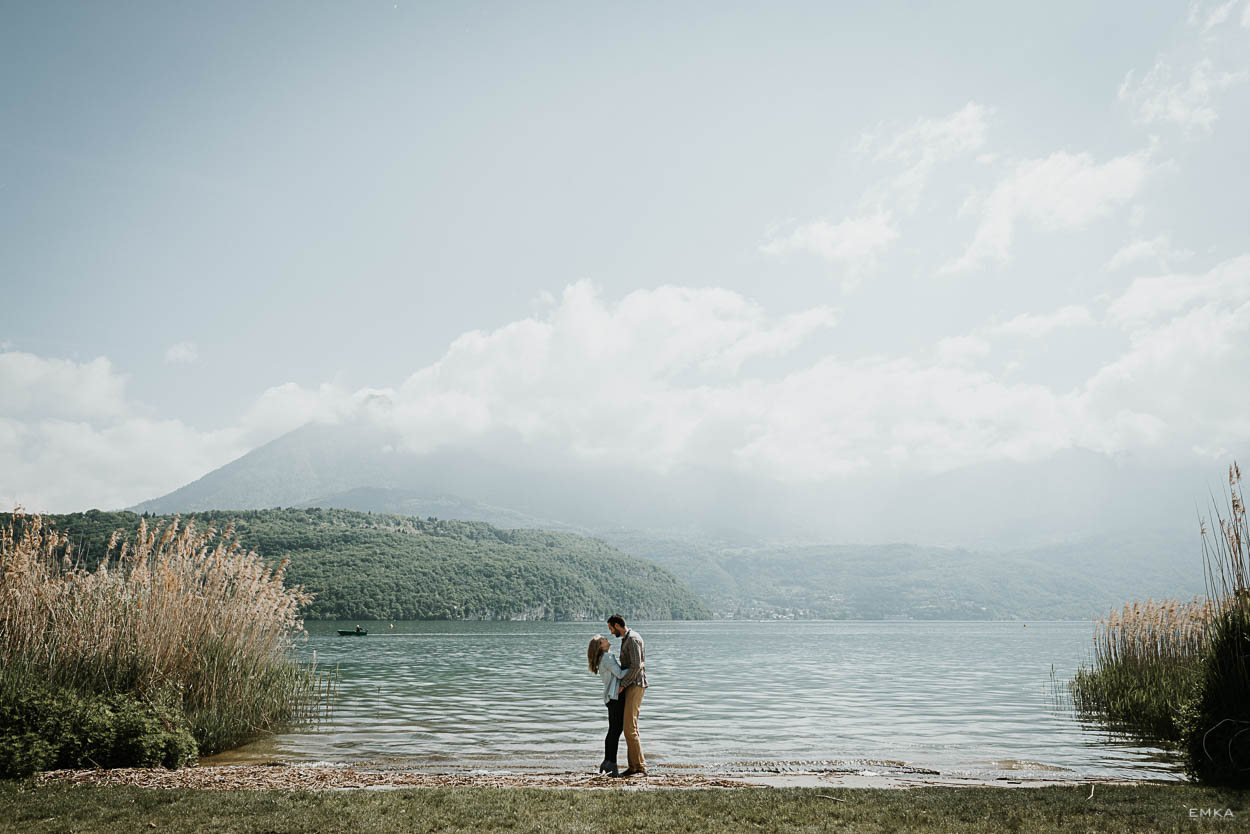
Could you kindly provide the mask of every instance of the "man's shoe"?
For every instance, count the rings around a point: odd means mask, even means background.
[[[629,778],[635,776],[641,776],[645,777],[648,772],[644,769],[640,769],[628,768],[619,774],[620,778]]]

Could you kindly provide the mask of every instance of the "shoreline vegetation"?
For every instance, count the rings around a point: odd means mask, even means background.
[[[1207,596],[1183,603],[1175,601],[1132,603],[1097,624],[1091,666],[1080,668],[1068,686],[1077,712],[1133,738],[1182,751],[1189,776],[1210,784],[1250,787],[1250,535],[1239,467],[1234,463],[1228,471],[1228,491],[1225,511],[1213,506],[1211,521],[1201,525]]]
[[[285,564],[267,565],[255,551],[243,549],[231,528],[199,530],[194,523],[151,526],[143,519],[131,539],[116,532],[90,569],[79,560],[66,534],[46,527],[41,517],[17,512],[0,531],[0,776],[17,776],[60,767],[184,766],[204,755],[237,746],[261,734],[310,719],[334,683],[312,663],[296,662],[292,638],[302,627],[298,612],[310,599],[303,589],[284,584]]]

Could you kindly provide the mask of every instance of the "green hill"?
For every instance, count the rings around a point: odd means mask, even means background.
[[[626,555],[598,539],[541,530],[503,530],[481,522],[439,520],[332,509],[309,508],[244,511],[205,511],[185,518],[221,529],[233,521],[242,543],[272,561],[289,559],[288,582],[303,585],[316,596],[304,615],[311,619],[506,619],[601,620],[615,611],[634,619],[699,619],[711,617],[709,608],[670,572],[649,562]],[[44,517],[47,522],[69,534],[77,552],[89,567],[99,562],[113,530],[135,531],[142,517],[132,512],[89,512]],[[154,516],[148,523],[168,523],[173,516]]]

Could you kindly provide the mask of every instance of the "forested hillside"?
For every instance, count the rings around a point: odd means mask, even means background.
[[[273,562],[288,558],[287,582],[303,585],[316,596],[304,616],[315,619],[513,619],[598,620],[615,611],[636,619],[696,619],[710,617],[710,610],[673,574],[649,562],[628,556],[597,539],[540,530],[503,530],[481,522],[436,520],[333,509],[207,511],[184,517],[183,522],[222,528],[233,522],[242,543]],[[142,519],[135,512],[90,512],[44,517],[47,522],[70,535],[74,548],[89,568],[98,563],[114,530],[135,531]],[[173,516],[151,516],[148,524],[168,524]]]

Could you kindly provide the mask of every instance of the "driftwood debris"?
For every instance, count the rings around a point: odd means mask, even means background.
[[[621,779],[578,773],[522,773],[475,771],[437,773],[433,772],[371,770],[340,766],[258,765],[230,765],[225,766],[192,767],[175,770],[153,769],[106,769],[49,771],[39,777],[42,782],[66,782],[78,785],[123,786],[162,789],[239,790],[300,790],[304,791],[444,787],[510,787],[599,789],[728,788],[746,787],[743,782],[691,773],[659,773],[643,777]]]

